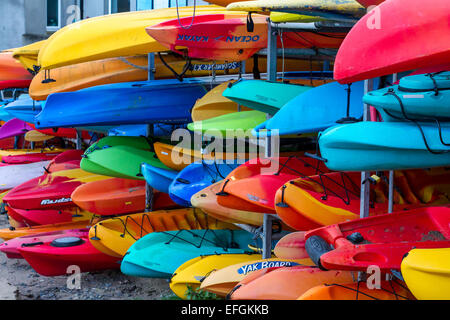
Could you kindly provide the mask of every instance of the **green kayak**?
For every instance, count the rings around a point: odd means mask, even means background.
[[[237,112],[220,116],[210,119],[195,122],[188,125],[188,129],[194,132],[209,135],[214,135],[219,132],[224,136],[244,136],[250,132],[250,137],[252,129],[266,121],[267,117],[265,113],[258,111],[243,111],[241,112]]]
[[[169,169],[159,161],[154,152],[150,150],[150,145],[146,138],[140,137],[106,137],[90,147],[85,153],[81,162],[81,168],[86,171],[107,176],[129,179],[144,180],[144,177],[140,175],[141,164],[145,162],[155,167]]]
[[[314,87],[299,85],[282,83],[280,82],[272,82],[260,80],[241,80],[234,83],[230,83],[227,89],[223,92],[223,96],[241,105],[272,115],[276,114],[284,105],[297,96],[313,88]]]

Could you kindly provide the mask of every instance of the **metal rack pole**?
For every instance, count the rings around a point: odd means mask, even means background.
[[[268,28],[268,38],[267,59],[267,63],[268,81],[276,82],[277,77],[277,40],[278,34],[277,30],[273,27],[269,19]],[[265,214],[264,216],[262,240],[263,244],[262,253],[262,258],[267,259],[271,258],[272,254],[272,227],[274,218],[270,214]],[[271,137],[265,137],[265,148],[266,157],[271,157],[273,153],[272,141]]]
[[[77,150],[81,150],[82,148],[82,134],[81,130],[76,130],[76,148]]]
[[[390,170],[389,173],[389,185],[388,204],[388,213],[392,213],[393,212],[394,184],[395,183],[394,178],[394,170]],[[397,82],[398,78],[398,74],[393,74],[393,83]]]
[[[146,184],[146,199],[145,212],[149,212],[153,211],[154,197],[154,191],[152,187],[147,183]],[[149,53],[148,56],[148,81],[156,80],[155,79],[155,75],[156,71],[155,66],[155,54],[153,53]],[[148,123],[147,128],[146,137],[150,137],[154,136],[154,126],[153,124],[149,124]]]
[[[369,180],[370,176],[370,172],[365,171],[361,173],[361,190],[360,213],[360,217],[365,218],[369,216],[370,192],[370,184]],[[365,80],[364,85],[364,89],[365,93],[372,91],[374,86],[373,79]],[[370,106],[364,103],[364,107],[363,120],[366,121],[371,121],[370,112]]]

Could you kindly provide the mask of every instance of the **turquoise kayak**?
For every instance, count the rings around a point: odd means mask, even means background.
[[[239,230],[209,230],[184,230],[164,232],[154,232],[148,234],[134,243],[129,249],[122,261],[121,268],[122,273],[132,276],[154,278],[170,278],[177,268],[185,262],[202,255],[219,254],[241,254],[249,252],[248,244],[254,244],[253,235],[247,231]]]
[[[146,163],[141,164],[141,172],[148,185],[154,189],[164,193],[169,193],[169,187],[175,178],[177,176],[178,172],[174,170],[166,168],[156,167]]]
[[[399,85],[394,86],[370,92],[364,96],[363,101],[368,104],[374,106],[380,113],[385,121],[401,121],[405,119],[414,119],[420,121],[424,121],[432,119],[450,120],[450,72],[442,72],[444,73],[417,75],[401,78]]]
[[[253,131],[253,135],[261,137],[268,136],[273,134],[286,135],[300,134],[318,132],[334,126],[341,120],[345,121],[347,117],[358,119],[362,118],[363,110],[364,82],[359,82],[353,83],[350,87],[350,94],[348,86],[334,82],[316,87],[294,98],[290,101],[275,115],[270,119],[258,126]],[[378,85],[378,80],[373,84]]]
[[[436,124],[422,123],[417,124],[406,122],[360,122],[358,123],[336,126],[324,131],[319,138],[321,156],[327,160],[326,165],[329,169],[339,171],[374,171],[425,168],[446,166],[450,165],[450,146],[442,143],[450,143],[450,123],[443,124],[440,131]],[[441,142],[440,132],[443,138]]]
[[[300,85],[289,84],[278,82],[272,82],[260,80],[242,80],[242,79],[234,83],[230,83],[227,89],[223,92],[223,96],[239,104],[252,109],[273,115],[277,113],[284,105],[297,96],[311,89],[312,87]]]

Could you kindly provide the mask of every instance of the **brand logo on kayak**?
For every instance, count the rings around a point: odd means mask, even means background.
[[[233,63],[213,64],[192,64],[189,66],[189,70],[192,71],[211,71],[213,70],[218,71],[227,70],[238,69],[243,65],[239,62],[231,62]]]
[[[253,42],[257,42],[261,39],[259,35],[255,35],[256,36],[222,36],[214,37],[213,40],[216,41],[220,41],[224,39],[225,39],[225,42],[230,43],[234,43],[238,42],[243,43]],[[182,34],[178,35],[178,41],[197,42],[208,42],[210,41],[210,37],[206,36],[190,35],[185,35]]]
[[[184,35],[180,34],[179,36],[178,34],[178,41],[182,41],[199,42],[207,42],[209,41],[209,37],[205,36],[187,35]]]
[[[286,261],[266,261],[262,262],[259,262],[247,265],[245,265],[239,268],[237,272],[240,274],[246,275],[250,272],[262,269],[277,267],[289,267],[298,266],[299,264],[294,262]]]
[[[70,198],[61,198],[59,199],[54,200],[50,199],[46,199],[41,201],[41,205],[45,205],[58,204],[72,202],[72,199]]]
[[[257,202],[264,204],[267,204],[268,202],[268,201],[264,199],[260,199],[260,198],[254,195],[248,194],[247,193],[247,198],[252,201]]]

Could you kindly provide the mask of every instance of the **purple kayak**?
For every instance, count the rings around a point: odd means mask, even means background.
[[[4,124],[4,125],[0,127],[0,140],[3,139],[23,135],[30,131],[34,129],[31,127],[25,122],[21,120],[17,119],[12,119]]]

